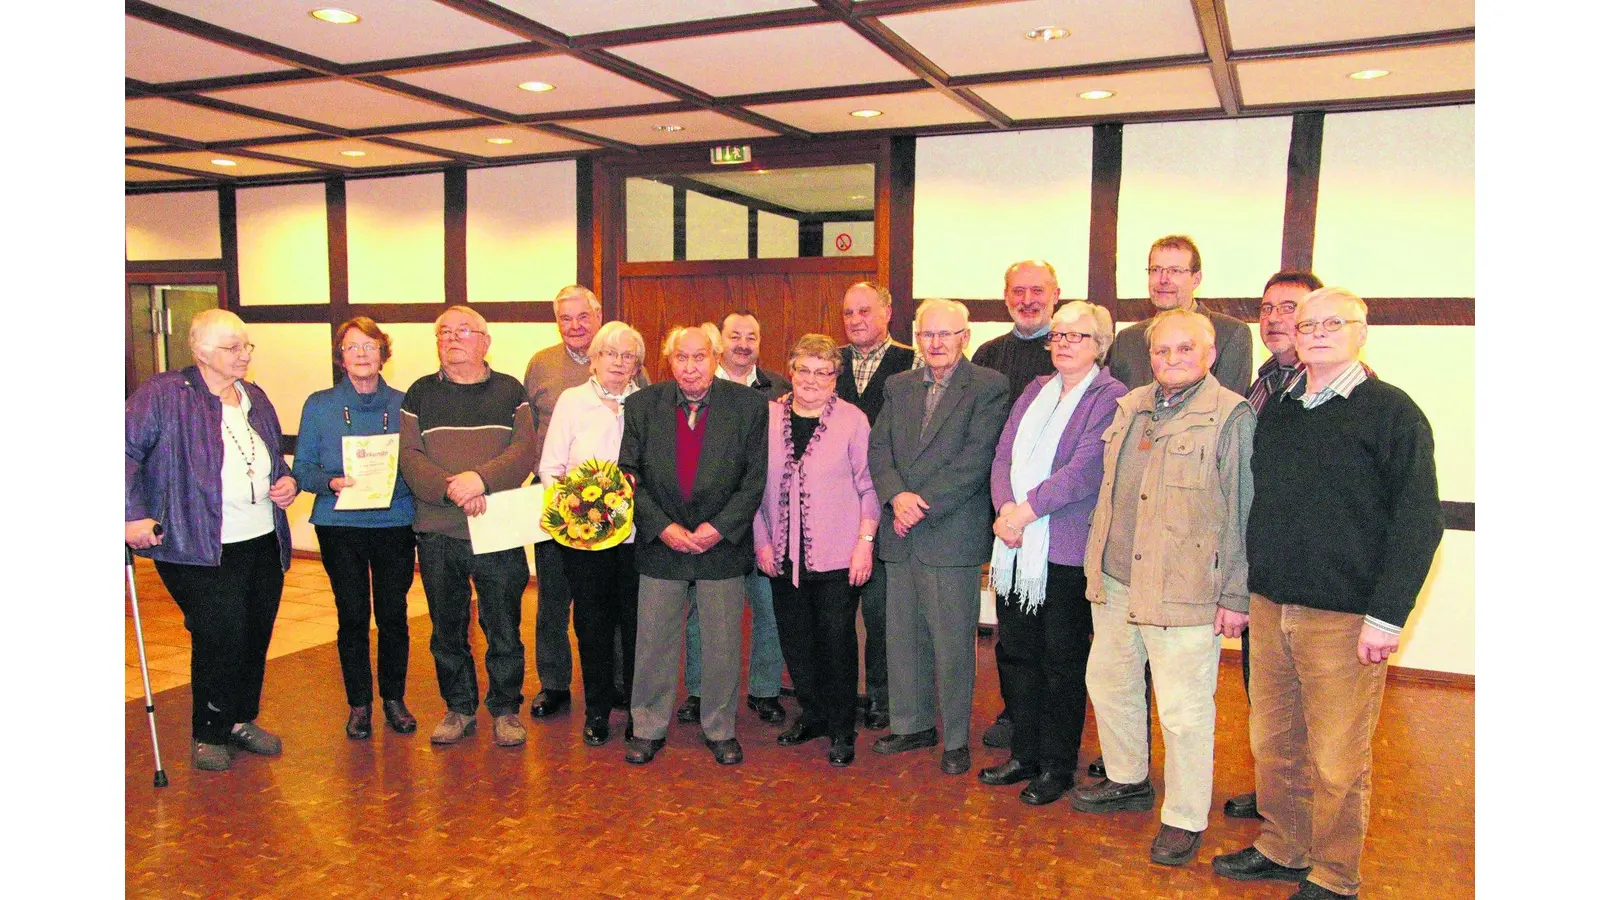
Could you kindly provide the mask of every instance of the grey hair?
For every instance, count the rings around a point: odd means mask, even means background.
[[[682,338],[692,331],[699,331],[708,341],[714,355],[721,355],[721,343],[720,330],[713,324],[708,322],[693,326],[674,326],[667,334],[663,341],[662,348],[662,355],[669,358],[676,352],[678,344]]]
[[[552,307],[566,300],[581,298],[587,300],[592,311],[597,314],[601,313],[602,306],[596,294],[586,286],[574,284],[562,288],[558,292],[552,302]]]
[[[246,334],[246,324],[234,312],[214,307],[197,315],[191,320],[189,332],[189,342],[191,349],[216,346],[215,337],[220,333]]]
[[[646,349],[644,340],[640,332],[625,323],[618,321],[604,323],[597,331],[590,345],[589,354],[592,359],[601,349],[623,347],[637,354],[641,366],[643,365]]]
[[[840,346],[829,336],[818,333],[806,333],[799,338],[789,353],[789,365],[791,369],[798,359],[808,357],[824,360],[837,368],[841,362]]]
[[[446,309],[435,321],[434,326],[437,331],[444,317],[452,312],[458,312],[468,316],[481,331],[488,333],[488,323],[482,314],[468,306],[462,305],[453,305]]]
[[[1300,301],[1298,308],[1303,308],[1318,300],[1330,299],[1349,304],[1357,310],[1361,321],[1365,323],[1368,318],[1368,306],[1362,298],[1347,289],[1336,287],[1324,287],[1313,291]]]
[[[1042,268],[1048,272],[1051,284],[1059,288],[1059,281],[1054,265],[1042,259],[1021,260],[1006,268],[1004,282],[1008,289],[1012,277],[1019,268],[1026,266],[1032,266]]]
[[[1069,323],[1084,319],[1088,320],[1091,326],[1091,332],[1097,348],[1096,362],[1103,364],[1114,338],[1114,328],[1110,313],[1105,307],[1082,300],[1074,300],[1060,307],[1053,315],[1050,323],[1053,331]]]
[[[1189,321],[1198,325],[1203,332],[1210,346],[1216,346],[1216,334],[1214,325],[1207,316],[1201,313],[1179,308],[1174,308],[1159,313],[1151,321],[1145,333],[1145,338],[1147,349],[1153,345],[1153,336],[1159,326],[1165,322],[1175,320]]]
[[[941,309],[956,312],[960,317],[964,328],[970,325],[970,314],[967,307],[959,301],[944,299],[926,299],[919,305],[914,316],[913,331],[921,330],[921,325],[924,314],[930,310]]]
[[[893,304],[890,290],[878,282],[868,280],[856,282],[846,289],[845,293],[858,288],[865,288],[874,291],[886,309],[892,309]]]

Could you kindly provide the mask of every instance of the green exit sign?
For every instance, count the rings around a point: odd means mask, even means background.
[[[747,163],[751,161],[750,145],[726,145],[710,148],[711,164],[716,165],[733,165]]]

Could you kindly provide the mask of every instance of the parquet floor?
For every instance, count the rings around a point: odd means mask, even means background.
[[[157,790],[130,623],[128,702],[126,706],[126,892],[131,897],[770,897],[957,897],[1278,898],[1293,892],[1291,884],[1226,882],[1209,872],[1209,858],[1253,840],[1257,827],[1221,816],[1222,799],[1250,787],[1245,701],[1236,661],[1224,660],[1220,681],[1215,806],[1199,859],[1174,870],[1148,862],[1148,844],[1158,825],[1155,813],[1080,814],[1064,801],[1036,809],[1015,800],[1020,787],[992,788],[938,772],[936,749],[883,758],[867,750],[876,733],[862,731],[856,765],[839,771],[826,766],[826,741],[785,749],[772,742],[779,730],[744,711],[738,723],[747,762],[731,769],[715,765],[694,727],[673,725],[666,748],[649,767],[626,766],[621,757],[622,714],[613,716],[615,738],[601,749],[581,745],[581,716],[530,721],[528,745],[507,750],[493,746],[484,712],[478,734],[453,747],[434,747],[426,736],[443,712],[434,679],[426,614],[413,618],[408,702],[421,721],[419,733],[404,737],[380,728],[369,742],[349,742],[333,635],[332,605],[319,563],[297,560],[289,575],[267,677],[262,722],[286,740],[282,758],[239,757],[230,773],[197,773],[188,762],[187,634],[152,569],[142,563],[138,580],[169,787]],[[1374,751],[1377,771],[1363,897],[1466,898],[1474,894],[1474,696],[1471,690],[1391,681]],[[974,736],[999,709],[991,641],[980,638]],[[524,635],[530,653],[527,694],[536,688],[531,656],[535,591],[525,594]],[[1004,752],[974,748],[974,768],[1002,760]],[[1092,722],[1085,732],[1084,763],[1098,753]],[[1161,789],[1159,736],[1154,778]]]

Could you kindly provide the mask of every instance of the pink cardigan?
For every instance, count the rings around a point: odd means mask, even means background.
[[[880,510],[867,462],[870,426],[864,412],[835,396],[825,408],[816,431],[800,462],[796,463],[788,435],[789,406],[778,402],[769,402],[768,468],[765,490],[753,524],[755,547],[772,546],[779,564],[797,558],[802,538],[806,543],[805,560],[807,571],[830,571],[848,568],[865,520],[875,524],[864,533],[874,533]],[[803,530],[794,512],[803,504],[805,509]],[[799,572],[795,571],[793,581],[798,586]]]

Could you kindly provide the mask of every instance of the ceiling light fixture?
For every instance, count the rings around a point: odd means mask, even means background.
[[[1077,95],[1082,99],[1091,101],[1107,99],[1115,95],[1115,92],[1104,90],[1089,90]]]
[[[653,126],[653,129],[660,132],[669,133],[681,132],[686,129],[684,126],[676,124],[661,124]]]
[[[340,155],[347,157],[363,157],[367,155],[366,151],[358,150],[343,150]]]
[[[1370,80],[1385,77],[1391,74],[1388,70],[1380,69],[1366,69],[1350,73],[1347,77],[1356,80]]]
[[[210,160],[211,164],[223,167],[233,167],[237,166],[237,162],[229,159],[218,158]]]
[[[321,21],[331,24],[340,25],[353,24],[360,21],[360,16],[342,9],[334,8],[323,8],[311,11],[311,16]]]
[[[485,139],[487,143],[498,145],[507,145],[513,143],[513,139],[504,137],[490,137]]]
[[[1030,30],[1025,33],[1025,38],[1034,41],[1046,42],[1065,38],[1071,35],[1069,30],[1056,26],[1041,26]]]
[[[517,87],[526,91],[538,93],[551,91],[555,89],[554,85],[540,81],[529,81],[517,84]]]
[[[850,112],[850,116],[866,119],[874,118],[883,115],[882,111],[874,109],[861,109]]]

